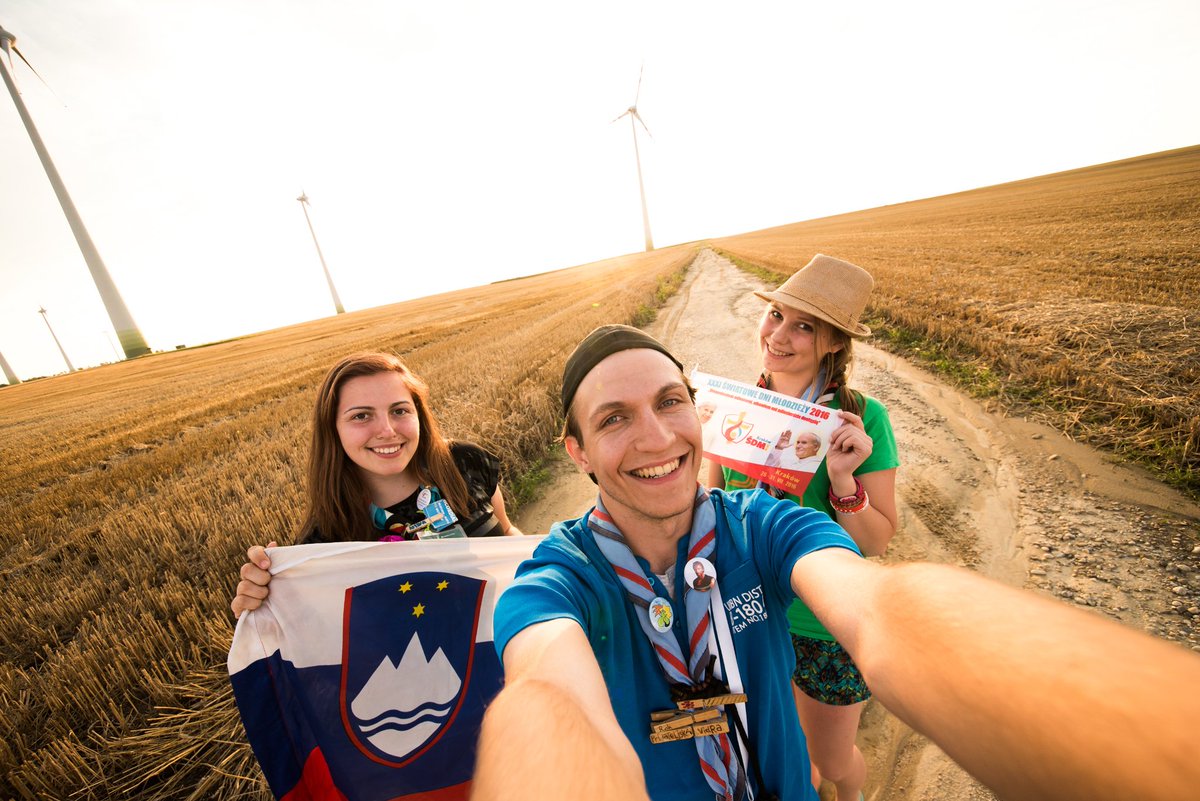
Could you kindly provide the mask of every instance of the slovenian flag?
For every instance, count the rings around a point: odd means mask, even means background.
[[[239,619],[227,663],[234,694],[250,744],[276,797],[287,801],[421,799],[448,801],[467,798],[475,760],[476,741],[484,708],[502,687],[502,670],[493,644],[492,617],[495,601],[542,537],[501,537],[394,543],[358,542],[305,545],[270,549],[273,575],[268,602]]]

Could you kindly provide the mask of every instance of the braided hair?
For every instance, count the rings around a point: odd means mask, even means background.
[[[842,410],[861,416],[864,404],[863,396],[860,392],[851,389],[848,384],[848,377],[853,360],[853,339],[845,332],[818,318],[816,322],[818,350],[827,350],[821,361],[820,369],[827,378],[827,386],[836,386],[835,395]]]

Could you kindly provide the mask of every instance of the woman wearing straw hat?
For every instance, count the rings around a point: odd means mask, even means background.
[[[865,556],[882,555],[896,530],[895,477],[898,460],[894,436],[885,406],[847,385],[853,339],[868,336],[871,330],[859,321],[874,282],[870,274],[856,265],[820,254],[773,292],[755,294],[769,303],[757,328],[762,369],[758,386],[841,410],[842,423],[831,436],[828,451],[801,498],[767,486],[771,494],[826,512],[852,536]],[[799,600],[788,610],[789,626],[797,658],[793,689],[800,721],[807,738],[815,785],[824,777],[836,786],[840,801],[860,799],[867,768],[855,740],[863,705],[870,693],[851,658]],[[755,487],[756,482],[739,472],[711,464],[708,484],[729,490]]]

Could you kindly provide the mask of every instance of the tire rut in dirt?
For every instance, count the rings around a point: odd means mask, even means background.
[[[935,486],[921,479],[905,481],[898,489],[916,517],[924,524],[929,536],[954,556],[966,567],[975,568],[981,563],[977,537],[974,533],[967,531],[959,519],[959,507]]]

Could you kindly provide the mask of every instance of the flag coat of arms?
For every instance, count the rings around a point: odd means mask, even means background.
[[[247,736],[275,797],[289,801],[385,801],[396,798],[447,801],[467,798],[474,767],[476,742],[484,708],[503,685],[502,669],[492,641],[492,612],[496,599],[542,537],[499,537],[399,543],[358,542],[305,545],[270,549],[273,576],[267,603],[239,619],[228,659],[231,683]]]

